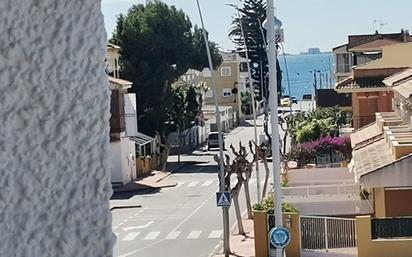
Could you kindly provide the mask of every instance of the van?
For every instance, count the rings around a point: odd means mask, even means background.
[[[208,134],[207,143],[208,147],[208,151],[209,150],[213,148],[219,148],[219,143],[218,134],[220,133],[216,132],[212,132]],[[225,149],[225,143],[224,141],[225,137],[221,134],[223,142],[223,149]]]

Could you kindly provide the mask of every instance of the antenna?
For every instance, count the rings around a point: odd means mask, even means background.
[[[387,25],[387,23],[384,23],[381,16],[380,15],[379,20],[375,19],[373,21],[373,27],[375,32],[376,30],[376,23],[380,24],[379,25],[379,32],[381,35],[383,26]]]

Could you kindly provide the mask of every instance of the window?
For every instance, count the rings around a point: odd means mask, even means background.
[[[240,67],[240,72],[248,72],[247,65],[247,63],[246,62],[242,62],[241,64],[240,62],[239,69]]]
[[[231,67],[222,67],[221,70],[221,75],[222,77],[226,77],[231,76]]]
[[[230,88],[223,88],[223,97],[231,97],[232,95],[232,89]]]
[[[213,91],[210,89],[206,91],[205,94],[205,98],[212,98],[213,96]]]

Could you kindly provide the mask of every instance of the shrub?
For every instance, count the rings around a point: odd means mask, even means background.
[[[264,211],[268,213],[269,214],[274,214],[274,207],[275,209],[274,203],[274,199],[273,194],[269,194],[267,198],[263,199],[262,203],[258,203],[253,206],[253,210],[260,211]],[[299,212],[297,208],[293,205],[288,203],[283,203],[282,206],[282,210],[283,212],[287,212],[298,213]]]
[[[287,160],[292,161],[296,161],[299,167],[303,166],[314,161],[317,155],[325,154],[329,154],[334,151],[341,153],[346,160],[351,159],[351,154],[352,150],[350,141],[350,137],[337,137],[327,136],[325,137],[321,137],[320,139],[296,145],[287,155]]]

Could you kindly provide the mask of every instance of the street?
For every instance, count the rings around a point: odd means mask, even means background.
[[[178,183],[175,187],[161,189],[160,191],[147,191],[142,194],[132,195],[127,201],[139,204],[142,208],[119,209],[112,211],[113,219],[113,230],[117,237],[116,244],[114,250],[114,256],[121,257],[133,256],[146,257],[162,256],[179,257],[185,256],[196,257],[208,257],[218,250],[222,240],[222,210],[216,206],[216,199],[215,194],[218,190],[218,169],[213,157],[219,151],[211,151],[199,150],[190,154],[182,156],[182,162],[188,163],[180,169],[169,176],[164,181]],[[240,139],[245,146],[250,139],[254,138],[252,120],[244,126],[240,126],[227,134],[225,139],[228,150],[231,143],[237,148]],[[256,202],[256,181],[254,173],[251,180],[251,191],[252,203]],[[230,207],[230,224],[233,232],[237,231],[234,208]],[[241,210],[245,215],[245,199],[242,191],[240,196]],[[170,156],[169,161],[175,162],[176,156]],[[263,165],[261,165],[261,179],[263,182]],[[263,130],[261,124],[257,129],[260,134]],[[262,116],[258,124],[262,123]]]

